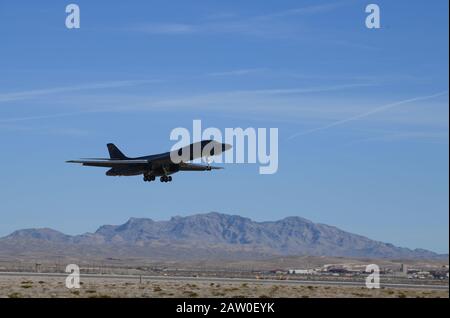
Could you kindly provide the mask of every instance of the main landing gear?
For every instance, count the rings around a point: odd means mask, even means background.
[[[155,180],[155,176],[151,175],[144,175],[143,180],[146,182],[150,182]]]
[[[161,177],[160,180],[162,182],[170,182],[172,181],[172,177],[171,176],[167,176],[165,175]]]
[[[147,182],[155,181],[156,177],[153,175],[144,175],[143,179],[146,183]],[[163,182],[171,182],[172,180],[172,176],[168,176],[164,175],[160,177],[160,181]]]

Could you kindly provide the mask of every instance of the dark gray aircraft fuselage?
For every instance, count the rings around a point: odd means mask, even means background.
[[[222,168],[220,167],[214,167],[207,165],[195,164],[186,162],[199,158],[218,155],[231,148],[231,145],[221,143],[211,140],[204,140],[176,150],[175,151],[146,156],[131,158],[124,155],[113,143],[107,144],[110,158],[100,158],[81,160],[72,160],[66,162],[73,163],[79,163],[85,166],[106,167],[110,168],[106,173],[107,176],[130,176],[143,175],[145,181],[154,181],[156,177],[160,177],[161,182],[171,181],[172,177],[170,175],[180,171],[208,171]],[[175,157],[180,159],[175,162],[171,159]]]

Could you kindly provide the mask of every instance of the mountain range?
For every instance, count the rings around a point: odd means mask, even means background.
[[[23,256],[32,255],[94,257],[147,257],[158,260],[221,259],[258,259],[276,256],[301,255],[396,259],[447,259],[449,254],[438,254],[428,250],[397,247],[391,244],[372,240],[366,237],[341,230],[333,226],[315,223],[300,217],[288,217],[278,221],[257,222],[245,217],[212,212],[184,217],[174,217],[167,221],[156,221],[146,218],[131,218],[123,225],[102,225],[96,232],[72,236],[47,228],[18,230],[7,236],[0,239],[0,255]]]

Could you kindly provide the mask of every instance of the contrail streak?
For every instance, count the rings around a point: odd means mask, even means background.
[[[384,105],[373,109],[364,113],[359,114],[348,118],[337,121],[324,126],[319,127],[302,132],[297,133],[290,136],[288,140],[301,136],[324,130],[356,120],[369,116],[373,114],[381,112],[397,106],[417,101],[426,100],[434,98],[448,94],[448,91],[444,91],[432,95],[422,96],[417,97],[404,100]]]

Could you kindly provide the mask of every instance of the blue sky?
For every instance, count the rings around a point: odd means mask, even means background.
[[[102,224],[121,224],[131,217],[147,217],[162,221],[173,216],[215,211],[240,215],[259,220],[274,220],[296,215],[401,246],[426,248],[448,253],[449,224],[448,21],[448,0],[436,0],[431,3],[426,1],[375,1],[381,8],[381,30],[369,30],[364,26],[366,1],[133,1],[133,5],[108,1],[75,1],[81,8],[81,29],[65,29],[65,1],[0,1],[0,144],[1,148],[0,183],[0,236],[19,228],[50,227],[71,234],[93,231]],[[176,174],[171,184],[141,182],[141,177],[121,178],[105,177],[104,170],[65,164],[65,160],[83,157],[105,157],[107,142],[115,142],[127,155],[134,156],[167,151],[172,145],[168,135],[174,127],[192,127],[192,119],[201,119],[204,127],[279,127],[279,171],[273,175],[259,175],[257,165],[228,165],[224,171]]]

